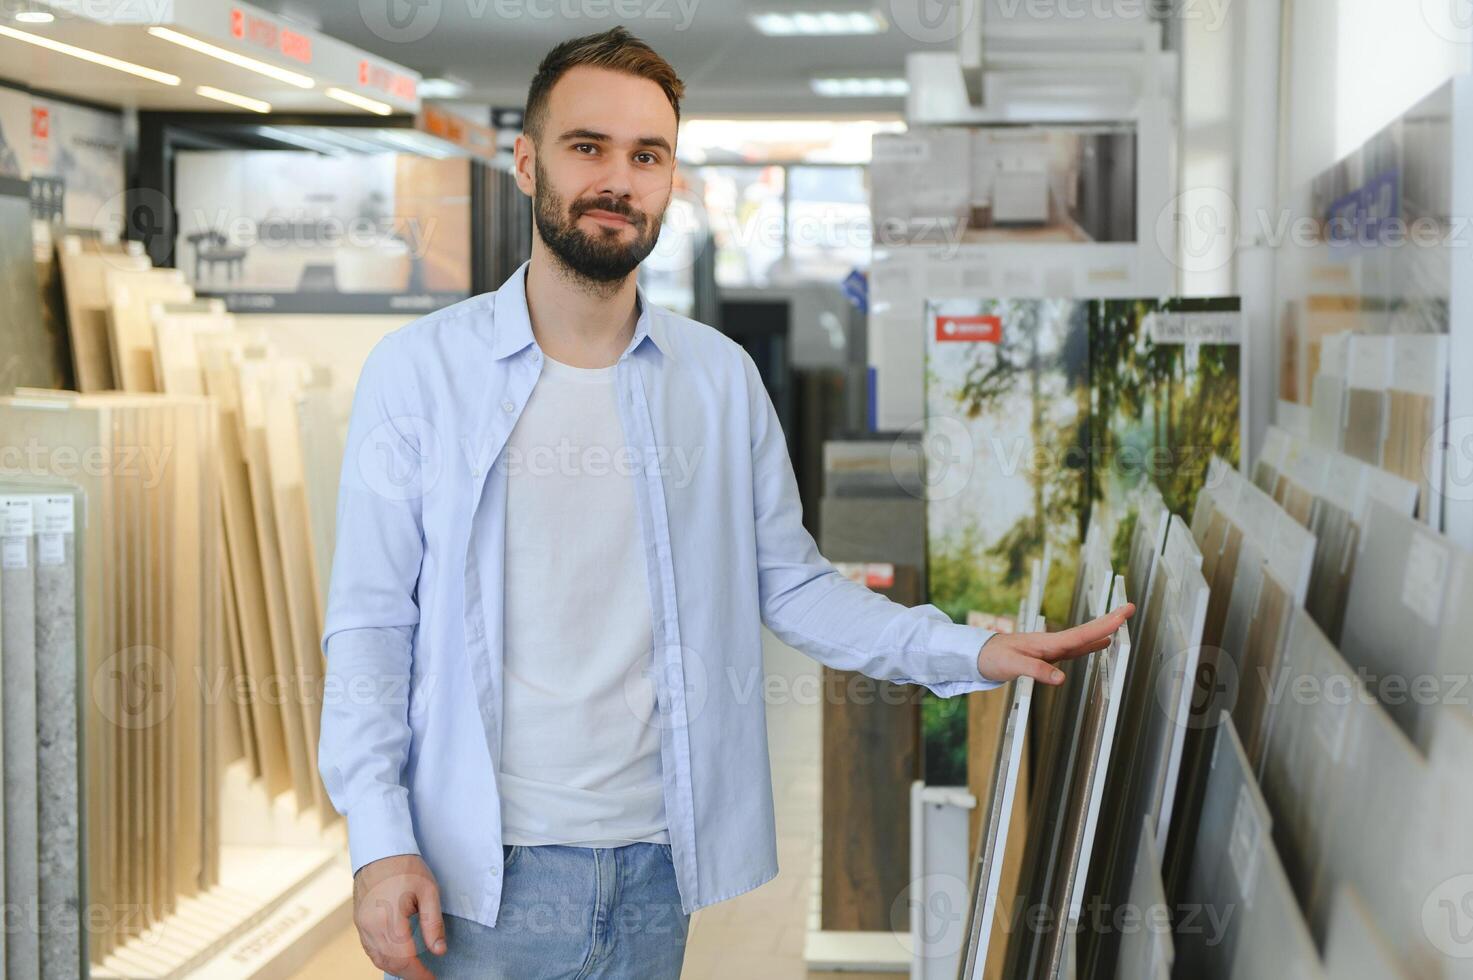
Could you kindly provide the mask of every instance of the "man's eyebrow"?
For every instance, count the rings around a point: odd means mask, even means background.
[[[613,138],[605,133],[589,129],[580,129],[567,130],[558,137],[558,142],[567,142],[573,140],[584,140],[600,142],[610,142]],[[660,136],[646,136],[635,139],[636,145],[659,148],[671,153],[671,146],[665,138]]]

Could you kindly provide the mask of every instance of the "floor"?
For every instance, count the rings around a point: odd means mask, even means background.
[[[683,977],[713,980],[760,977],[766,980],[798,980],[810,976],[803,963],[803,948],[815,861],[819,807],[819,755],[821,706],[811,698],[796,697],[771,701],[767,709],[776,812],[780,874],[773,881],[741,897],[698,911],[693,918]],[[348,929],[305,965],[294,980],[332,976],[346,980],[377,980],[382,975],[368,963],[353,931]],[[793,685],[798,678],[817,674],[817,664],[764,630],[764,658],[768,675],[784,679],[778,690],[805,690],[805,684]],[[870,973],[865,980],[904,976]],[[814,977],[834,976],[815,972]]]

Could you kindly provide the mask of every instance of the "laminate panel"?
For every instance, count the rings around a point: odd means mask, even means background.
[[[246,356],[236,360],[235,367],[239,385],[240,429],[263,584],[273,663],[270,690],[282,691],[277,707],[281,715],[296,806],[299,812],[315,805],[321,782],[310,762],[308,708],[299,694],[300,658],[298,639],[292,624],[277,510],[274,504],[266,414],[272,363],[267,357]]]
[[[301,712],[311,791],[310,798],[324,822],[338,818],[318,773],[317,757],[325,665],[319,643],[324,629],[317,603],[302,446],[299,437],[296,403],[304,380],[310,373],[304,363],[278,359],[262,379],[262,423],[266,436],[266,464],[269,474],[289,626],[293,642],[294,664],[290,694]]]
[[[1174,805],[1184,740],[1190,724],[1191,698],[1207,601],[1207,587],[1197,566],[1169,553],[1156,580],[1163,621],[1149,648],[1138,650],[1132,658],[1146,667],[1144,682],[1123,707],[1121,736],[1111,764],[1109,784],[1116,793],[1115,804],[1103,826],[1108,841],[1106,861],[1092,870],[1088,893],[1092,902],[1112,916],[1128,899],[1132,871],[1137,865],[1138,839],[1127,829],[1145,824],[1159,842],[1165,843]],[[1096,929],[1082,937],[1082,977],[1107,977],[1126,936],[1124,930]]]
[[[1314,377],[1310,416],[1310,435],[1313,443],[1339,451],[1344,448],[1344,422],[1348,389],[1345,378],[1333,375],[1319,374]]]
[[[199,356],[197,336],[202,333],[220,333],[235,330],[234,317],[225,312],[223,300],[212,299],[181,303],[158,303],[151,309],[153,368],[158,390],[169,393],[199,396],[205,394],[204,378]]]
[[[1161,878],[1160,862],[1150,824],[1143,822],[1136,837],[1135,859],[1129,885],[1128,900],[1130,908],[1136,911],[1139,920],[1135,927],[1122,930],[1118,957],[1114,969],[1105,974],[1133,980],[1170,980],[1175,953],[1170,922],[1171,909],[1167,902]]]
[[[3,724],[4,854],[5,906],[27,912],[39,902],[39,830],[36,803],[39,790],[37,767],[38,758],[36,682],[36,561],[32,494],[17,493],[0,497],[0,631],[0,670],[3,674],[3,705],[0,720]],[[38,932],[29,926],[29,915],[18,928],[9,925],[3,951],[6,976],[21,977],[40,976],[40,945]]]
[[[1417,871],[1431,860],[1445,877],[1456,846],[1432,846],[1438,838],[1418,827],[1417,815],[1431,811],[1434,769],[1315,624],[1302,610],[1295,617],[1284,664],[1294,683],[1273,714],[1263,775],[1263,792],[1275,817],[1275,835],[1290,883],[1321,946],[1327,939],[1336,895],[1346,886],[1356,889],[1372,919],[1412,976],[1431,976],[1433,950],[1427,944],[1421,911],[1438,870]],[[1460,775],[1473,745],[1472,737],[1453,749]],[[1459,813],[1456,836],[1463,837],[1473,807]]]
[[[1381,465],[1383,443],[1387,409],[1387,395],[1385,391],[1352,388],[1345,390],[1345,419],[1343,433],[1343,451],[1348,455],[1374,465]]]
[[[85,503],[76,485],[58,483],[36,498],[36,567],[38,766],[40,976],[62,980],[82,977],[86,953],[80,912],[83,907],[82,797],[85,774],[79,735],[82,723],[79,663],[81,604],[77,524]]]
[[[116,247],[110,248],[76,236],[68,236],[58,241],[57,260],[60,266],[75,379],[79,392],[93,392],[115,389],[118,385],[114,371],[108,319],[105,274],[109,268],[138,272],[150,268],[148,259],[141,254],[126,254]]]
[[[1081,755],[1070,790],[1060,865],[1049,904],[1054,929],[1046,937],[1041,976],[1055,980],[1065,977],[1075,955],[1074,945],[1080,932],[1087,878],[1096,848],[1104,786],[1110,776],[1109,761],[1118,722],[1125,667],[1131,654],[1128,632],[1122,625],[1111,646],[1092,655],[1099,663],[1083,716],[1080,735]],[[1115,595],[1123,601],[1123,579],[1117,579]]]
[[[1473,558],[1440,534],[1378,502],[1370,507],[1348,597],[1341,646],[1348,663],[1367,672],[1392,717],[1424,752],[1429,748],[1431,719],[1444,699],[1426,694],[1428,688],[1435,694],[1449,683],[1446,678],[1473,674],[1473,653],[1467,638],[1473,634],[1473,611],[1466,600],[1473,591]]]
[[[43,315],[31,229],[31,206],[27,182],[0,176],[0,334],[6,338],[0,349],[0,392],[9,393],[19,386],[31,385],[59,387],[67,381],[70,374],[64,337],[53,334],[51,322]]]
[[[1126,590],[1130,595],[1141,597],[1143,606],[1129,622],[1132,643],[1140,646],[1140,622],[1146,611],[1145,606],[1152,594],[1151,586],[1157,560],[1165,546],[1171,516],[1156,484],[1147,482],[1142,490],[1137,509],[1137,518],[1131,539],[1126,576]]]
[[[1225,713],[1219,716],[1202,802],[1200,822],[1196,825],[1189,869],[1181,896],[1172,898],[1173,907],[1185,902],[1200,910],[1215,910],[1226,925],[1218,936],[1203,930],[1178,930],[1176,972],[1181,976],[1211,980],[1226,980],[1234,976],[1233,964],[1244,941],[1244,911],[1254,902],[1264,856],[1272,857],[1272,849],[1264,847],[1273,823],[1230,719]]]
[[[155,355],[151,310],[152,304],[185,302],[194,298],[194,291],[184,280],[182,272],[176,269],[148,269],[136,272],[108,266],[103,272],[113,373],[119,389],[132,392],[156,392],[162,390],[155,372]]]
[[[1364,904],[1353,888],[1346,886],[1341,889],[1334,901],[1325,952],[1325,969],[1328,976],[1340,980],[1412,980],[1401,968],[1393,950],[1389,949]]]
[[[240,419],[240,390],[232,361],[235,354],[248,348],[252,339],[239,333],[204,339],[200,348],[207,390],[219,408],[220,483],[227,552],[231,570],[235,616],[246,663],[245,701],[252,723],[266,790],[272,797],[294,786],[282,710],[264,695],[276,674],[275,638],[267,611],[265,568],[262,563]]]
[[[1004,866],[1014,832],[1012,826],[1023,758],[1022,753],[1034,683],[1031,678],[1020,678],[1011,684],[1010,705],[990,785],[983,808],[985,824],[978,841],[973,873],[970,903],[967,915],[967,944],[963,957],[960,976],[963,980],[987,980],[991,946],[999,937],[996,920],[998,900],[1004,889]]]
[[[1289,589],[1265,568],[1241,657],[1238,695],[1232,709],[1234,720],[1243,736],[1245,750],[1256,772],[1260,771],[1265,746],[1268,717],[1278,686],[1282,654],[1288,626],[1295,604]]]

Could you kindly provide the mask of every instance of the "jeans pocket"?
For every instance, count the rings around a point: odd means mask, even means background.
[[[510,868],[518,859],[526,848],[521,845],[503,845],[503,869]]]
[[[673,867],[673,854],[672,845],[668,843],[656,844],[659,850],[668,861],[670,861]]]

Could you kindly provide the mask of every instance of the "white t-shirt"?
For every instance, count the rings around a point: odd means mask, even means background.
[[[654,688],[647,671],[652,655],[652,630],[646,566],[632,480],[637,479],[634,454],[626,449],[618,414],[613,368],[581,369],[545,357],[542,372],[498,462],[508,473],[506,536],[504,697],[500,781],[504,843],[615,846],[633,841],[668,842]]]

